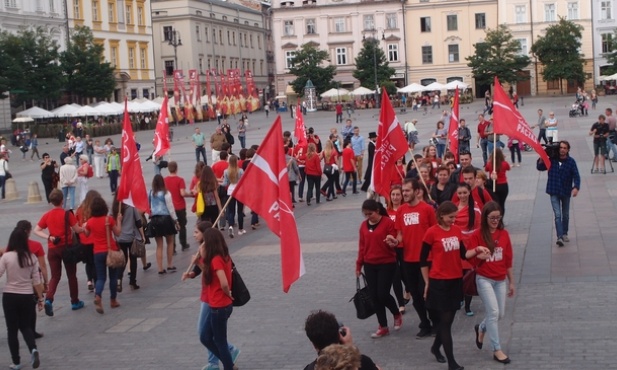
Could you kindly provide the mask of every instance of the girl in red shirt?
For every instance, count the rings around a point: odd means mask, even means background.
[[[443,344],[448,364],[450,370],[460,370],[464,369],[454,360],[451,327],[458,309],[463,298],[462,281],[462,267],[461,260],[477,256],[482,259],[488,258],[490,251],[485,247],[480,246],[472,250],[466,250],[462,238],[462,232],[454,223],[459,208],[449,200],[439,206],[436,213],[438,224],[431,227],[425,232],[421,255],[422,275],[425,282],[425,297],[427,307],[437,313],[433,323],[437,329],[437,333],[430,351],[439,363],[445,363],[446,359],[441,353],[440,348]],[[429,253],[432,258],[430,273],[428,261]]]
[[[505,203],[509,191],[506,171],[510,171],[511,167],[506,161],[502,151],[497,147],[494,152],[494,158],[492,153],[489,157],[489,159],[484,169],[490,174],[491,181],[496,181],[496,187],[493,195],[493,199],[498,202],[502,210],[503,214],[505,214]],[[493,167],[493,163],[495,163],[494,169]]]
[[[402,273],[403,255],[403,244],[399,243],[395,248],[397,259],[397,266],[394,277],[393,284],[393,290],[397,301],[399,305],[399,310],[403,315],[405,312],[405,306],[411,299],[409,291],[406,286],[404,296],[403,293],[403,287],[402,283],[405,283]],[[387,201],[387,213],[392,220],[396,225],[396,219],[397,211],[403,200],[402,189],[402,185],[392,185],[389,198]]]
[[[83,233],[77,235],[79,235],[80,242],[86,251],[85,271],[88,280],[87,285],[89,291],[94,291],[94,285],[96,281],[96,272],[94,262],[93,245],[92,236],[87,236]],[[101,198],[101,194],[95,190],[89,190],[84,199],[76,210],[76,217],[79,225],[83,227],[90,217],[91,207],[92,201],[96,198]]]
[[[342,154],[342,162],[343,170],[345,174],[345,178],[342,190],[343,191],[342,195],[346,196],[347,187],[351,178],[352,184],[353,193],[357,195],[357,170],[354,152],[351,145],[351,141],[349,139],[345,139],[344,144],[344,148]]]
[[[503,353],[500,345],[498,327],[498,320],[504,316],[505,310],[506,286],[506,277],[510,283],[507,289],[507,295],[513,297],[515,290],[512,269],[513,253],[509,234],[504,228],[501,209],[496,202],[491,201],[483,208],[480,227],[472,236],[470,240],[470,247],[485,245],[490,251],[490,257],[483,262],[472,259],[473,263],[477,265],[477,271],[476,282],[479,295],[485,306],[486,317],[479,325],[475,325],[476,341],[477,348],[482,349],[484,336],[488,331],[493,351],[493,359],[498,362],[506,364],[510,362],[509,357]]]
[[[324,152],[321,153],[324,161],[324,165],[328,165],[333,166],[331,174],[325,173],[327,180],[323,187],[321,189],[321,193],[326,196],[326,201],[331,201],[337,198],[335,195],[335,182],[338,175],[338,154],[331,140],[326,141]]]
[[[362,211],[367,220],[360,225],[359,236],[359,249],[356,264],[356,276],[359,277],[363,266],[368,288],[372,296],[379,325],[378,330],[370,336],[376,339],[389,334],[388,324],[386,314],[386,306],[394,317],[394,330],[399,330],[402,325],[402,315],[399,311],[396,302],[390,293],[396,268],[396,254],[394,247],[398,245],[397,234],[394,224],[383,205],[373,199],[367,199],[362,206]]]
[[[306,165],[305,169],[306,177],[308,185],[307,196],[307,206],[310,206],[313,195],[313,191],[315,191],[316,199],[316,203],[319,204],[320,202],[320,192],[322,172],[321,163],[321,155],[317,151],[316,147],[314,143],[310,143],[308,146],[308,151],[306,157]]]

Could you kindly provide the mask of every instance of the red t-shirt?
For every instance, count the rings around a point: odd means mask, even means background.
[[[54,248],[57,246],[63,246],[66,244],[65,237],[65,210],[61,208],[54,208],[42,216],[37,225],[42,229],[48,229],[50,235],[56,237],[60,237],[60,241],[56,246],[48,239],[48,248]],[[69,226],[72,227],[77,223],[77,219],[72,212],[69,212]],[[69,228],[68,239],[68,244],[72,244],[72,233]]]
[[[225,294],[221,287],[220,281],[216,273],[217,270],[223,270],[227,279],[230,290],[231,288],[231,277],[232,263],[230,258],[226,261],[220,256],[216,256],[211,260],[212,282],[208,285],[204,285],[202,279],[202,302],[205,297],[206,300],[212,308],[221,308],[232,304],[231,298]],[[204,297],[203,289],[207,290]]]
[[[403,165],[398,166],[396,165],[392,167],[392,171],[390,179],[391,179],[391,183],[390,186],[397,185],[402,185],[404,177],[405,177],[406,173],[404,165]]]
[[[326,163],[326,157],[324,152],[324,163],[332,165],[336,164],[337,160],[338,154],[335,149],[331,153],[329,160]]]
[[[375,264],[387,264],[396,262],[396,253],[394,249],[389,246],[384,241],[389,234],[396,238],[396,230],[393,221],[388,216],[383,216],[372,232],[368,227],[368,220],[363,222],[360,227],[359,234],[359,249],[356,264],[356,271],[360,271],[364,263]]]
[[[45,255],[45,252],[41,243],[40,242],[28,239],[28,245],[29,251],[37,257],[41,257]]]
[[[318,176],[322,176],[321,160],[318,154],[313,154],[313,156],[309,159],[307,156],[305,170],[306,175]]]
[[[432,258],[432,264],[429,273],[429,277],[435,279],[442,279],[444,280],[462,278],[462,265],[461,252],[462,232],[457,226],[452,225],[449,230],[444,230],[440,225],[435,225],[428,229],[424,237],[423,243],[427,243],[431,246],[430,251]]]
[[[299,167],[303,167],[305,166],[306,158],[307,146],[305,145],[298,145],[293,148],[293,156],[295,157]]]
[[[181,193],[181,190],[186,188],[185,182],[183,178],[179,176],[168,176],[164,178],[164,180],[166,189],[170,192],[172,199],[173,206],[176,211],[186,209],[186,203]]]
[[[506,171],[510,171],[511,167],[508,162],[503,161],[501,164],[500,169],[497,173],[497,184],[507,184],[507,178]],[[491,162],[487,162],[485,169],[488,173],[490,175],[493,171],[493,166]]]
[[[92,238],[90,234],[90,236],[86,236],[85,233],[81,233],[79,234],[78,234],[80,241],[83,245],[88,245],[93,244]],[[81,206],[77,208],[76,213],[76,218],[80,226],[84,223],[83,214],[83,206],[82,208]]]
[[[491,123],[488,121],[484,120],[478,124],[477,131],[481,139],[482,138],[486,138],[487,136],[485,133],[486,127]]]
[[[436,217],[434,208],[421,200],[417,205],[412,206],[407,203],[402,204],[397,210],[396,223],[396,230],[402,233],[404,253],[403,260],[406,262],[419,262],[422,246],[423,236],[430,227],[436,224]]]
[[[94,254],[103,253],[108,252],[107,238],[109,238],[110,245],[112,250],[118,250],[115,240],[112,235],[115,222],[114,218],[110,216],[100,216],[96,217],[92,217],[86,222],[85,228],[89,231],[94,247]],[[109,232],[106,233],[105,218],[108,218],[109,222]]]
[[[507,270],[512,267],[513,255],[512,247],[509,233],[505,230],[497,230],[491,234],[495,243],[495,248],[490,258],[477,268],[477,274],[495,280],[503,280],[506,278]],[[486,245],[482,236],[480,228],[471,235],[469,249],[472,249],[477,247]],[[469,261],[477,267],[481,261],[474,257]]]
[[[485,204],[492,200],[493,200],[490,194],[485,188],[475,187],[471,192],[474,202],[477,203],[477,207],[482,210]],[[458,204],[460,200],[456,191],[453,195],[452,200],[453,203]],[[482,193],[482,198],[479,193],[481,189]]]
[[[228,162],[226,161],[219,161],[215,163],[211,167],[214,173],[217,178],[218,179],[222,178],[225,170],[228,168]]]
[[[343,108],[341,104],[338,104],[335,106],[336,114],[342,114]]]
[[[354,172],[355,155],[353,149],[349,147],[347,147],[343,149],[342,156],[342,161],[343,171],[346,172]]]

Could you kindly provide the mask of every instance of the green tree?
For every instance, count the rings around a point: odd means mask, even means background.
[[[390,77],[395,73],[394,69],[390,67],[384,52],[379,46],[379,39],[369,38],[363,41],[363,46],[355,60],[356,69],[353,73],[353,77],[360,81],[361,86],[374,90],[376,89],[375,82],[378,86],[382,86],[385,83],[390,81]]]
[[[521,71],[530,63],[529,57],[521,54],[521,46],[519,41],[514,39],[512,34],[506,25],[500,25],[495,29],[487,29],[486,32],[485,42],[474,44],[475,53],[465,59],[470,63],[466,64],[471,68],[474,79],[481,85],[491,85],[496,75],[501,82],[507,82],[514,85],[517,81],[528,79]]]
[[[66,51],[62,53],[60,59],[62,63],[62,68],[67,79],[67,90],[74,99],[80,100],[86,98],[91,98],[104,99],[109,97],[114,91],[116,84],[114,74],[114,67],[109,63],[104,61],[104,46],[94,42],[94,37],[91,30],[87,27],[76,27],[71,36],[71,42]]]
[[[304,44],[301,49],[297,51],[292,61],[292,68],[288,71],[297,77],[291,84],[294,90],[299,96],[303,96],[306,83],[310,78],[316,89],[317,96],[333,87],[333,78],[336,73],[336,67],[331,65],[323,67],[322,65],[329,57],[328,52],[316,49],[313,45]]]
[[[573,80],[581,83],[585,82],[584,63],[583,55],[580,51],[583,27],[561,17],[559,22],[546,28],[545,36],[540,36],[536,42],[532,45],[531,52],[536,55],[538,59],[543,65],[542,77],[544,81],[552,81],[559,80],[561,93],[563,94],[563,80]]]

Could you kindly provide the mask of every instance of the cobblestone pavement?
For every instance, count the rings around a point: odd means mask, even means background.
[[[592,111],[590,117],[572,119],[567,117],[572,98],[563,98],[528,98],[521,110],[531,124],[535,124],[537,107],[555,111],[560,121],[559,136],[572,142],[572,156],[577,160],[582,178],[582,192],[572,201],[570,242],[563,248],[556,248],[549,197],[544,193],[547,174],[535,171],[536,153],[523,153],[523,165],[509,172],[510,187],[505,222],[514,242],[517,295],[507,301],[507,315],[499,325],[503,349],[513,359],[507,369],[615,369],[611,348],[616,347],[614,298],[617,293],[616,201],[617,197],[615,174],[591,175],[592,143],[586,133],[600,111]],[[359,207],[364,197],[364,193],[309,207],[298,203],[296,213],[307,273],[291,289],[289,294],[281,293],[279,241],[264,227],[229,241],[234,259],[252,294],[252,301],[244,307],[236,308],[229,322],[229,339],[243,351],[237,363],[240,369],[301,369],[316,356],[303,330],[304,320],[310,311],[319,308],[331,311],[350,328],[361,351],[370,356],[384,369],[446,369],[429,354],[430,340],[415,340],[418,320],[412,312],[405,315],[403,328],[382,339],[373,340],[368,335],[378,327],[375,318],[357,320],[350,299],[355,290],[354,267],[357,245],[357,230],[362,218]],[[54,318],[39,314],[38,327],[46,336],[38,342],[43,369],[85,368],[96,369],[199,369],[205,365],[206,353],[196,337],[196,319],[199,308],[199,281],[180,282],[180,273],[159,277],[154,269],[138,272],[139,291],[126,290],[118,296],[123,307],[113,310],[108,309],[108,289],[103,295],[106,312],[102,317],[94,311],[92,293],[87,293],[84,270],[79,266],[80,295],[87,307],[74,313],[70,309],[66,280],[61,281],[56,298]],[[0,203],[0,233],[3,244],[18,219],[30,219],[34,224],[48,207],[45,203],[25,204],[28,182],[37,180],[41,189],[38,163],[22,162],[16,153],[10,166],[20,189],[21,199]],[[468,369],[500,369],[504,366],[494,362],[489,349],[477,350],[474,344],[473,325],[481,320],[484,308],[476,297],[471,305],[477,316],[457,315],[453,329],[456,359]],[[189,182],[194,162],[194,153],[188,139],[192,132],[192,126],[176,126],[171,158],[180,163],[180,174]],[[434,129],[439,112],[430,110],[427,116],[410,112],[399,115],[400,121],[417,117],[423,145]],[[251,115],[247,144],[259,143],[273,120],[260,113]],[[334,126],[334,113],[318,112],[307,116],[306,123],[325,139],[329,128]],[[377,110],[355,112],[354,120],[365,137],[376,128]],[[461,107],[461,114],[475,131],[482,101]],[[0,366],[8,366],[10,360],[5,331],[0,331]],[[61,149],[55,140],[43,139],[39,150],[58,158]],[[152,132],[140,132],[135,136],[142,145],[142,158],[149,154]],[[178,252],[175,264],[181,269],[187,266],[195,247],[194,242],[188,252]],[[90,185],[110,198],[107,179],[91,179]],[[285,130],[293,130],[293,122],[288,113],[283,117]],[[214,123],[203,123],[198,125],[208,136],[213,130]],[[605,97],[598,106],[616,108],[612,98]],[[143,162],[148,184],[153,172],[152,164]],[[473,148],[474,165],[481,165],[480,151]],[[27,363],[26,348],[22,342],[22,362]],[[147,256],[154,261],[154,250],[150,245]],[[189,215],[190,226],[195,216]],[[119,144],[120,137],[111,137]]]

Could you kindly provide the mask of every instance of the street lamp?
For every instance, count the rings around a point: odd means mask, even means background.
[[[178,46],[182,46],[182,42],[179,33],[174,28],[171,33],[171,36],[169,40],[168,44],[174,48],[174,69],[178,69],[177,52],[177,48]]]
[[[375,38],[375,34],[379,31],[376,29],[372,29],[370,30],[372,42],[374,43],[373,48],[373,53],[374,75],[374,81],[375,89],[374,96],[377,108],[380,108],[379,87],[377,77],[377,68],[376,49],[379,43],[379,40]],[[382,40],[385,40],[385,35],[382,29]],[[363,36],[363,41],[367,42],[366,35]]]

